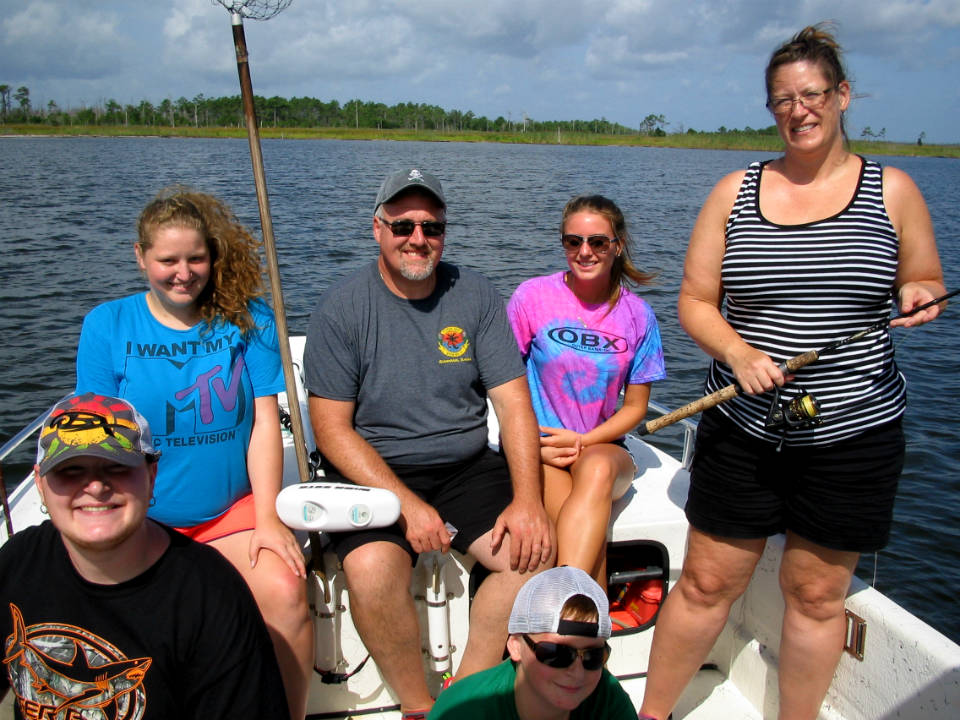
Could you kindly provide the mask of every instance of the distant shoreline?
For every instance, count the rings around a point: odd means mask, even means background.
[[[659,147],[720,150],[745,150],[765,152],[779,152],[783,149],[779,137],[743,131],[657,135],[633,134],[600,134],[581,132],[498,132],[419,130],[362,128],[287,128],[261,127],[260,132],[261,139],[370,140],[437,142],[489,142],[507,144],[620,146],[627,147]],[[147,137],[170,138],[223,138],[246,139],[247,133],[244,127],[207,127],[111,126],[105,125],[55,126],[31,124],[0,124],[0,137]],[[851,151],[862,154],[901,156],[940,157],[960,159],[960,145],[911,144],[871,140],[851,140]]]

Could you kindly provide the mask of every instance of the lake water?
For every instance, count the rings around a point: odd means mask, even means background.
[[[416,165],[442,178],[450,209],[445,258],[486,273],[506,298],[521,280],[565,267],[556,236],[561,207],[574,194],[597,191],[616,199],[628,217],[644,268],[660,270],[658,284],[642,292],[658,314],[670,378],[654,386],[653,399],[672,409],[699,396],[707,360],[679,327],[674,311],[687,238],[703,200],[719,177],[764,156],[759,153],[662,149],[429,143],[265,140],[263,148],[290,332],[304,333],[312,306],[333,279],[376,256],[370,227],[373,199],[381,178],[390,170]],[[180,181],[220,195],[250,227],[260,228],[247,141],[144,138],[0,138],[0,333],[5,339],[0,345],[0,443],[73,387],[75,349],[83,314],[102,301],[145,289],[132,253],[137,213],[161,187]],[[907,469],[901,482],[892,541],[877,557],[865,557],[857,573],[896,600],[955,640],[960,642],[960,522],[960,439],[956,427],[960,402],[960,320],[956,304],[934,324],[895,333],[898,361],[909,382],[909,406],[905,421],[908,446]],[[960,161],[934,158],[880,159],[908,171],[924,193],[933,217],[949,290],[960,284]],[[3,466],[8,486],[15,483],[33,460],[25,450]],[[680,434],[667,429],[654,440],[675,450]]]

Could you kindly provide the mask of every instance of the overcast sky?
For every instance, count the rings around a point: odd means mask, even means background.
[[[924,131],[928,142],[960,143],[960,0],[524,0],[295,0],[272,20],[245,23],[254,88],[257,95],[385,102],[420,102],[496,118],[553,120],[603,118],[634,127],[648,114],[664,114],[670,130],[765,127],[773,123],[764,107],[763,70],[771,50],[806,24],[833,19],[857,96],[847,117],[853,138],[868,127],[892,140],[913,141]],[[228,11],[209,0],[4,0],[0,23],[0,83],[28,87],[35,107],[54,99],[61,107],[91,106],[112,98],[121,103],[239,94]]]

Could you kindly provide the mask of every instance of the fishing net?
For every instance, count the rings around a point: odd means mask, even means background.
[[[284,10],[293,0],[212,0],[212,4],[219,4],[233,14],[252,20],[267,20]]]

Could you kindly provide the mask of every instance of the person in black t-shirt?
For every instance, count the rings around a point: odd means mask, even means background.
[[[247,718],[287,720],[289,715],[278,666],[266,628],[243,579],[215,549],[207,548],[146,517],[157,468],[149,427],[133,406],[123,400],[89,393],[58,402],[42,425],[35,476],[44,509],[51,519],[14,535],[0,550],[0,624],[4,669],[0,697],[12,686],[16,717],[96,718],[130,720],[157,718]]]

